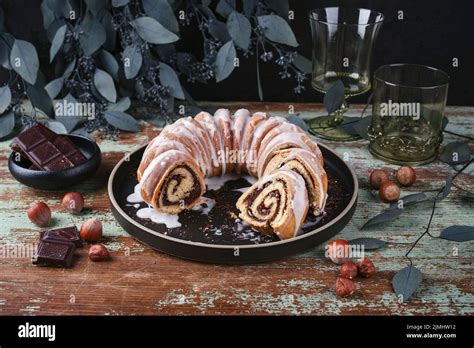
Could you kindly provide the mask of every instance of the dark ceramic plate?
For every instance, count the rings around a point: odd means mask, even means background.
[[[303,227],[303,234],[292,239],[283,241],[263,235],[235,222],[238,211],[235,204],[241,193],[237,189],[250,185],[242,178],[227,182],[222,188],[216,191],[206,191],[205,196],[216,200],[216,205],[207,215],[194,211],[186,211],[178,215],[181,227],[169,229],[163,224],[158,224],[146,219],[136,217],[136,210],[147,206],[143,203],[138,207],[127,202],[127,196],[132,193],[137,182],[136,171],[145,147],[139,149],[118,163],[110,175],[108,186],[108,192],[112,211],[119,224],[129,233],[137,239],[155,249],[179,257],[204,262],[238,264],[263,262],[279,259],[315,246],[330,239],[344,228],[351,218],[356,207],[358,186],[355,174],[338,155],[324,145],[320,145],[325,161],[325,167],[329,179],[328,192],[329,196],[326,207],[327,215],[317,220],[307,220]]]
[[[45,190],[58,190],[63,189],[78,183],[91,176],[97,171],[101,163],[101,153],[100,149],[96,143],[82,136],[74,135],[66,135],[79,149],[87,159],[85,163],[72,168],[56,171],[44,171],[28,169],[31,164],[28,160],[22,158],[19,162],[14,160],[14,153],[10,154],[8,165],[10,172],[16,180],[25,185],[35,188]]]

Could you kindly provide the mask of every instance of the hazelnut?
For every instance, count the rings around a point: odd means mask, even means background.
[[[62,200],[62,206],[68,211],[73,214],[77,214],[81,212],[84,206],[84,201],[83,197],[80,193],[74,192],[70,192],[65,194]]]
[[[342,278],[352,279],[356,277],[358,272],[358,267],[356,263],[351,261],[347,261],[341,265],[340,271],[339,273]]]
[[[336,294],[339,296],[344,296],[351,295],[356,289],[355,283],[352,280],[345,278],[338,277],[336,281]]]
[[[326,257],[329,257],[333,262],[337,264],[341,264],[345,262],[349,258],[350,246],[347,240],[337,239],[338,240],[333,240],[329,242],[326,246]]]
[[[396,173],[396,177],[400,185],[408,187],[414,184],[416,180],[416,173],[415,171],[412,167],[408,166],[403,166],[398,169]]]
[[[97,219],[93,218],[88,220],[83,223],[80,229],[80,237],[84,240],[88,242],[96,242],[100,240],[101,239],[103,230],[102,229],[102,223]]]
[[[386,182],[381,185],[381,186],[379,190],[379,195],[381,199],[382,200],[387,203],[396,201],[399,199],[400,195],[400,189],[397,184],[396,184],[392,182]]]
[[[369,179],[370,186],[375,189],[379,189],[382,184],[389,181],[389,177],[386,171],[380,169],[376,169],[371,172]]]
[[[372,277],[376,270],[375,271],[375,267],[371,260],[367,258],[364,258],[360,260],[358,264],[358,270],[360,275],[367,278]]]
[[[103,245],[101,244],[95,244],[90,247],[89,252],[89,256],[90,260],[95,261],[101,261],[108,260],[110,257],[108,249]]]
[[[49,207],[46,203],[42,202],[38,202],[33,205],[27,210],[27,215],[31,222],[38,226],[43,227],[47,226],[50,223],[51,219],[51,211]]]

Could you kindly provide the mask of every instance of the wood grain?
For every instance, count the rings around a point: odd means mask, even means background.
[[[115,221],[109,209],[106,184],[110,171],[123,156],[149,141],[159,132],[158,128],[142,123],[142,132],[135,134],[123,133],[118,141],[98,140],[103,155],[103,165],[94,177],[70,189],[84,193],[87,209],[81,216],[72,216],[61,210],[59,202],[65,192],[48,192],[31,189],[16,182],[8,172],[9,140],[0,142],[0,286],[0,315],[67,315],[80,314],[119,315],[142,314],[148,315],[197,314],[254,314],[265,315],[288,314],[336,315],[355,314],[474,314],[473,274],[474,252],[472,243],[458,243],[425,237],[413,251],[413,262],[423,273],[423,285],[407,303],[399,304],[391,286],[391,280],[395,272],[406,265],[405,252],[426,227],[430,212],[429,204],[408,208],[401,217],[383,226],[360,230],[365,221],[385,208],[368,188],[367,176],[374,167],[396,168],[371,157],[367,149],[367,142],[362,140],[348,143],[324,142],[341,154],[348,156],[348,161],[358,175],[360,186],[359,202],[354,217],[338,237],[342,238],[373,237],[388,241],[385,248],[368,253],[376,265],[377,273],[372,279],[357,279],[357,293],[347,298],[335,297],[334,287],[338,268],[324,257],[324,245],[279,262],[242,266],[228,266],[205,264],[181,260],[155,251],[131,238]],[[73,267],[69,269],[42,268],[33,266],[26,255],[15,255],[10,252],[34,249],[39,230],[28,221],[25,212],[31,203],[40,200],[47,202],[53,210],[53,226],[78,225],[89,217],[97,217],[104,222],[105,243],[112,252],[111,262],[93,263],[87,259],[88,246],[79,249]],[[444,228],[453,224],[474,225],[473,202],[464,201],[459,190],[455,188],[446,200],[440,203],[433,220],[432,232],[435,236]],[[450,169],[446,164],[435,162],[417,169],[418,181],[414,186],[403,190],[404,194],[441,188]],[[470,136],[474,135],[474,108],[450,107],[446,111],[450,121],[449,130]],[[278,115],[287,114],[288,104],[228,103],[229,108],[247,107],[252,111],[265,110]],[[322,113],[323,107],[317,104],[294,104],[295,110],[303,117],[313,117]],[[470,168],[456,179],[456,185],[474,192],[474,168]],[[443,143],[464,140],[448,134]],[[362,106],[351,106],[351,113],[359,116]],[[137,115],[147,110],[138,109]]]

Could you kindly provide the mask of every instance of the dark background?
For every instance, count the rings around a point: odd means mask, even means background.
[[[295,13],[295,19],[291,24],[300,45],[298,51],[310,59],[311,46],[310,31],[307,16],[308,11],[313,8],[329,6],[340,6],[363,7],[377,10],[385,14],[386,20],[381,29],[374,50],[373,67],[394,63],[416,63],[428,65],[444,70],[451,76],[448,105],[474,105],[474,89],[472,81],[474,77],[474,1],[470,0],[455,1],[443,0],[363,0],[330,1],[290,0],[290,7]],[[194,98],[198,100],[230,101],[237,100],[258,100],[255,66],[255,55],[247,59],[240,55],[240,67],[226,80],[218,84],[211,83],[206,85],[197,83],[192,85],[184,84]],[[37,46],[42,62],[48,62],[49,48],[43,28],[39,0],[14,0],[5,5],[7,30],[17,37],[28,40]],[[280,80],[275,64],[261,62],[261,74],[265,101],[296,102],[322,102],[322,94],[311,89],[309,79],[305,84],[306,90],[300,97],[292,92],[296,82],[289,80]],[[192,45],[199,44],[200,33],[196,30],[181,33],[184,40],[179,44],[186,46],[189,42],[188,50],[193,51]],[[351,103],[363,102],[367,101],[368,94],[349,99]],[[398,10],[404,11],[404,20],[397,20]],[[452,67],[453,57],[459,58],[459,67]]]

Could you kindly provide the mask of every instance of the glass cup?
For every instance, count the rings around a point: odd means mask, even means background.
[[[372,121],[369,127],[368,132],[370,142],[369,149],[373,155],[388,162],[399,164],[414,165],[429,163],[436,158],[438,148],[442,141],[443,120],[448,91],[449,77],[446,73],[438,69],[422,65],[410,64],[393,64],[383,66],[377,69],[374,74],[373,89],[373,110]]]
[[[380,13],[369,9],[353,8],[330,7],[310,11],[309,15],[312,37],[312,87],[319,92],[326,93],[331,86],[339,80],[343,83],[345,98],[365,93],[371,89],[371,77],[370,72],[372,48],[385,16]],[[308,122],[311,131],[314,135],[331,140],[348,140],[357,139],[358,136],[349,134],[342,129],[336,127],[343,119],[343,114],[349,109],[345,100],[343,106],[331,115],[314,118]]]

